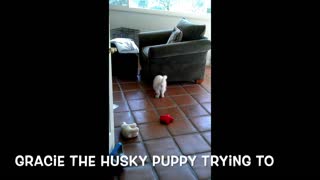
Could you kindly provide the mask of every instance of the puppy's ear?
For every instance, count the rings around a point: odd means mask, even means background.
[[[164,74],[163,79],[167,79],[167,75],[165,75]]]

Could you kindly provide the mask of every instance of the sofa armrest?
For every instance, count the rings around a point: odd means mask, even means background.
[[[173,30],[163,30],[161,31],[155,31],[145,32],[139,33],[139,48],[141,48],[147,46],[155,45],[159,44],[163,44],[167,43],[168,40]]]
[[[211,49],[211,41],[207,39],[200,39],[202,40],[197,40],[181,42],[168,44],[164,44],[151,46],[149,47],[148,58],[162,58],[174,56],[182,55],[199,53],[206,52]]]

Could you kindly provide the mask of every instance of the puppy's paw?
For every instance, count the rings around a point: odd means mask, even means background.
[[[164,98],[166,96],[162,95],[161,94],[161,98]]]
[[[161,96],[159,95],[155,95],[155,98],[159,98]]]

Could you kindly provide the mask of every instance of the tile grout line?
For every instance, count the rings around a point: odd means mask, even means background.
[[[194,125],[196,129],[200,131],[199,132],[200,135],[211,148],[211,153],[212,151],[211,143],[209,143],[207,139],[203,136],[203,133],[208,132],[210,131],[207,131],[201,132],[200,129],[198,129],[198,128],[192,120],[190,120],[193,125]],[[194,98],[206,112],[208,112],[209,116],[210,114],[211,120],[212,122],[212,117],[211,113],[209,113],[206,108],[205,109],[202,105],[202,103],[200,103],[200,101]],[[199,117],[208,116],[206,115],[201,115],[203,116],[199,116]],[[212,132],[210,128],[211,136],[212,139]],[[210,95],[212,94],[208,92]],[[206,103],[210,103],[212,102],[208,102]],[[190,95],[192,96],[191,93]],[[204,87],[203,89],[205,89]]]
[[[148,155],[151,162],[152,163],[151,155],[145,144],[145,140],[143,138],[141,134],[140,133],[141,138],[141,142],[133,142],[136,144],[141,143],[143,146],[147,154]],[[159,176],[154,166],[151,165],[151,168],[155,176],[155,179],[159,180]],[[133,115],[132,111],[133,111],[128,104],[130,114],[132,114],[134,121],[137,122],[136,118]],[[125,100],[128,101],[126,97],[125,96]],[[139,82],[139,87],[141,88],[140,84]],[[151,102],[148,103],[152,104]]]
[[[176,105],[174,106],[169,106],[156,108],[154,104],[151,101],[149,96],[146,91],[149,89],[144,89],[141,84],[142,83],[138,83],[140,88],[141,89],[134,89],[131,91],[140,91],[144,94],[144,98],[139,98],[141,101],[141,99],[145,99],[150,103],[152,107],[152,111],[156,111],[154,112],[159,116],[160,116],[158,110],[159,109],[177,108],[179,112],[185,118],[180,118],[183,120],[185,119],[194,126],[197,132],[181,134],[177,135],[173,135],[169,129],[168,130],[168,126],[165,127],[168,132],[170,136],[171,137],[163,137],[146,140],[144,140],[141,135],[141,142],[133,142],[128,144],[136,144],[141,143],[145,149],[149,157],[151,157],[151,155],[145,143],[146,142],[157,139],[169,139],[171,138],[179,150],[181,154],[183,154],[174,137],[193,134],[200,134],[200,136],[204,139],[205,139],[206,143],[209,144],[206,139],[202,136],[202,133],[206,132],[210,132],[208,131],[201,132],[181,109],[179,105],[175,102],[171,96],[178,96],[187,95],[191,96],[194,100],[200,104],[201,104],[198,100],[193,97],[190,93],[185,90],[186,94],[176,95],[165,95]],[[135,116],[133,116],[133,112],[136,111],[149,111],[149,109],[133,110],[130,107],[128,101],[129,101],[125,95],[125,94],[120,85],[119,81],[118,80],[118,84],[120,88],[120,91],[126,102],[125,102],[128,106],[129,112],[134,121],[138,124]],[[188,163],[188,167],[195,176],[196,177],[198,177],[194,170],[191,166],[189,162]],[[153,171],[157,177],[155,177],[159,179],[159,175],[156,169],[152,166]],[[153,122],[146,122],[144,123],[139,123],[139,125],[148,124]],[[197,153],[194,154],[205,153],[207,152],[205,152],[201,152]],[[203,115],[201,116],[206,116],[210,115],[211,116],[210,112],[208,115]],[[192,105],[194,104],[187,104],[189,105],[185,105],[185,106]],[[206,110],[202,105],[200,106],[202,107]],[[178,86],[179,87],[182,85]]]
[[[209,116],[207,115],[202,115],[200,116],[190,117],[189,121],[190,121],[191,124],[198,130],[200,135],[211,148],[211,145],[203,135],[202,133],[205,133],[201,131],[200,130],[191,119],[191,118],[200,117]],[[212,120],[212,116],[210,112],[209,114],[211,118],[211,122]],[[200,102],[196,100],[200,105],[202,104]],[[204,109],[206,110],[205,107]],[[211,128],[210,131],[211,133]]]
[[[169,134],[171,139],[172,139],[178,149],[182,155],[184,155],[181,149],[177,143],[174,137],[168,128],[168,126],[165,126],[165,127]],[[188,167],[192,174],[196,175],[194,176],[197,177],[199,179],[194,170],[191,166],[189,162],[188,161],[189,166]],[[175,104],[177,108],[178,107],[177,103],[169,96],[167,97],[171,99],[171,102],[172,100]],[[160,116],[157,110],[156,111],[156,107],[151,103],[154,108],[156,112],[159,116],[160,118]],[[183,111],[182,114],[184,115]],[[148,100],[151,101],[150,99]],[[149,98],[151,97],[147,97]],[[161,139],[160,137],[159,139]],[[159,175],[158,176],[159,178]]]
[[[144,147],[150,159],[150,161],[152,165],[152,159],[151,154],[149,150],[146,146],[144,138],[143,138],[141,134],[141,138],[142,144]],[[146,95],[146,91],[142,92],[144,93],[146,101],[147,101],[151,104],[153,112],[154,110],[156,114],[158,114],[154,106],[150,100],[147,98],[150,98]],[[160,178],[159,174],[156,169],[155,166],[153,166],[151,165],[152,169],[152,170],[154,173],[156,177],[156,179],[160,180],[158,179],[160,179],[159,176]],[[141,83],[139,83],[139,87],[142,89],[144,87],[141,87]],[[145,111],[147,111],[146,108]]]
[[[117,83],[119,87],[120,91],[119,91],[123,97],[124,98],[124,102],[127,106],[129,110],[129,111],[131,115],[130,108],[130,107],[127,101],[126,100],[125,95],[124,97],[124,92],[119,82],[118,78],[116,79],[117,81]],[[118,113],[120,112],[115,112],[115,110],[113,110],[113,113]],[[117,102],[122,102],[120,101],[115,101],[112,103]],[[122,112],[129,112],[127,111],[119,111]]]
[[[200,135],[210,147],[210,153],[212,150],[211,146],[203,136],[201,132],[189,118],[181,109],[180,106],[177,106],[178,110],[182,112],[185,116],[188,121],[196,128],[198,134],[200,134]],[[195,174],[196,174],[193,168],[192,169],[194,173]],[[201,103],[196,100],[200,105]],[[189,133],[192,134],[197,134],[195,133]],[[190,163],[188,162],[191,167],[192,167]],[[199,178],[197,175],[195,176]],[[192,96],[191,94],[188,95]],[[211,114],[210,115],[211,117]]]
[[[178,144],[175,138],[176,136],[180,136],[178,135],[172,135],[172,133],[168,130],[171,136],[172,136],[172,140],[173,140],[175,144],[178,148],[182,155],[186,155],[182,152],[182,150]],[[188,165],[188,168],[194,176],[198,179],[199,179],[199,178],[195,171],[191,165],[189,161],[187,161]],[[188,118],[185,113],[181,110],[178,104],[174,101],[177,107],[178,111],[184,115],[187,120],[188,120]],[[196,129],[197,132],[193,133],[186,133],[189,134],[194,134],[198,133],[200,134],[198,130]],[[182,134],[181,136],[183,136]]]

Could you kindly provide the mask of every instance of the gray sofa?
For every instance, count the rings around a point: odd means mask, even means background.
[[[142,80],[151,81],[157,75],[167,75],[168,77],[167,82],[180,81],[191,81],[197,83],[201,83],[204,78],[204,73],[205,69],[207,52],[211,49],[211,42],[206,37],[202,36],[195,37],[189,38],[186,36],[179,42],[167,44],[168,39],[173,31],[174,30],[164,30],[160,31],[146,32],[139,33],[139,45],[141,70],[140,73]],[[189,32],[184,32],[185,35]]]

